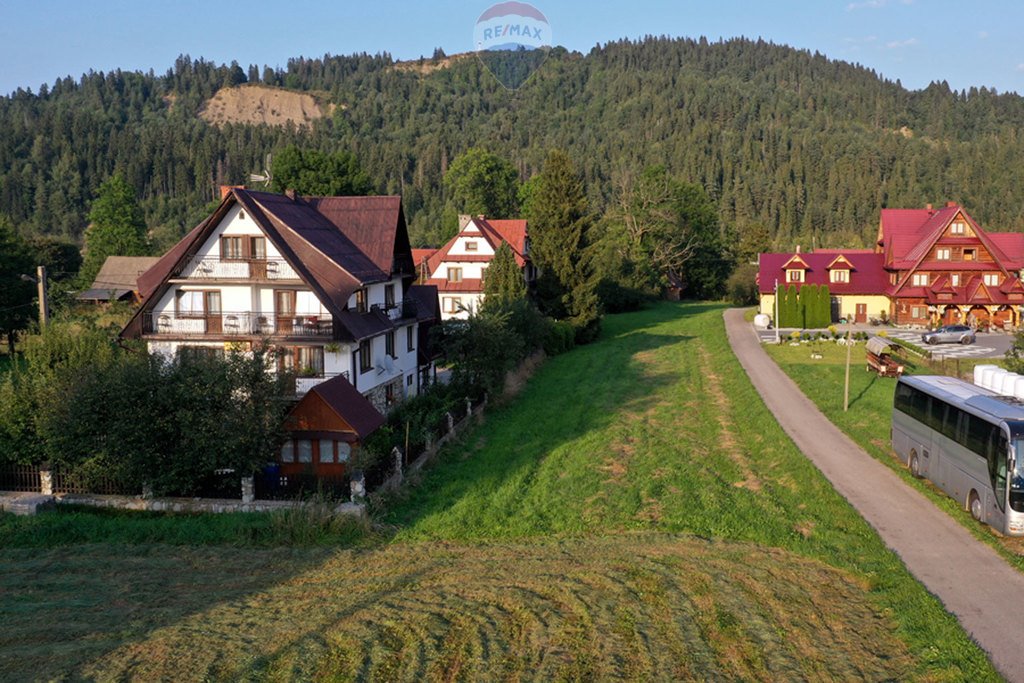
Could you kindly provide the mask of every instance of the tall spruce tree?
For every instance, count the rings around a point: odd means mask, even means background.
[[[582,180],[568,154],[561,150],[552,150],[545,161],[543,169],[531,195],[529,221],[531,237],[531,257],[538,270],[537,297],[540,310],[548,316],[570,320],[576,331],[577,341],[583,343],[596,339],[600,324],[599,302],[596,291],[596,281],[591,272],[590,261],[586,252],[590,230],[593,223]]]
[[[514,253],[508,243],[502,242],[487,268],[485,272],[483,285],[484,299],[483,306],[487,309],[505,305],[525,299],[527,291],[522,271],[516,261]]]
[[[32,255],[28,246],[15,231],[12,222],[5,215],[0,215],[0,334],[6,337],[9,353],[13,354],[15,349],[15,340],[17,332],[27,327],[33,316],[32,304],[34,288],[31,281],[27,281],[20,276],[33,273]]]
[[[85,233],[85,251],[80,276],[84,284],[91,283],[108,256],[141,256],[149,253],[145,220],[134,190],[120,174],[115,174],[101,185],[89,213],[90,224]]]

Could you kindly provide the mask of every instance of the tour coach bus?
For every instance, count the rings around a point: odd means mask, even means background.
[[[1024,464],[1020,455],[1024,449],[1024,401],[1003,396],[961,380],[943,376],[907,376],[899,379],[895,393],[891,436],[893,449],[915,476],[927,478],[965,506],[974,518],[1007,535],[1024,535]]]

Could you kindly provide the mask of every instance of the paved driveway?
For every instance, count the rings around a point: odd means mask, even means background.
[[[1010,681],[1024,681],[1024,574],[1011,567],[992,548],[974,538],[971,533],[904,482],[891,470],[870,456],[831,423],[766,354],[740,309],[729,309],[724,314],[728,336],[736,356],[772,413],[794,442],[878,533],[888,547],[898,554],[912,574],[934,594],[988,654],[996,668]]]

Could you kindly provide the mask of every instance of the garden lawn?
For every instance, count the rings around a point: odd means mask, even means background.
[[[387,540],[367,536],[344,547],[231,545],[188,546],[149,542],[167,530],[139,542],[101,542],[33,547],[12,522],[0,560],[0,678],[204,678],[366,680],[565,680],[848,679],[999,680],[985,656],[782,432],[737,364],[726,340],[720,305],[664,303],[644,312],[607,317],[601,341],[547,361],[521,394],[447,448],[403,495],[386,502]]]
[[[765,345],[767,352],[831,421],[869,453],[898,473],[907,484],[915,487],[930,498],[938,507],[954,517],[977,537],[995,548],[1015,566],[1024,572],[1024,537],[1003,537],[986,525],[978,524],[963,507],[928,481],[913,478],[892,450],[890,432],[895,378],[881,378],[865,369],[865,351],[863,343],[855,346],[852,351],[849,411],[843,412],[843,394],[846,354],[845,348],[829,342],[811,343],[798,346],[780,345]],[[911,360],[910,371],[916,374],[933,374],[932,368],[945,369],[954,374],[958,365],[952,362],[929,364],[919,358],[916,365]],[[960,364],[960,374],[967,378],[979,361],[973,359]],[[810,357],[812,348],[824,357],[818,361]]]

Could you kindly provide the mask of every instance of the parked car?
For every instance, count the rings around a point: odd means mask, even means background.
[[[928,344],[947,343],[973,344],[976,340],[975,331],[970,327],[966,325],[948,325],[922,334],[922,341]]]

